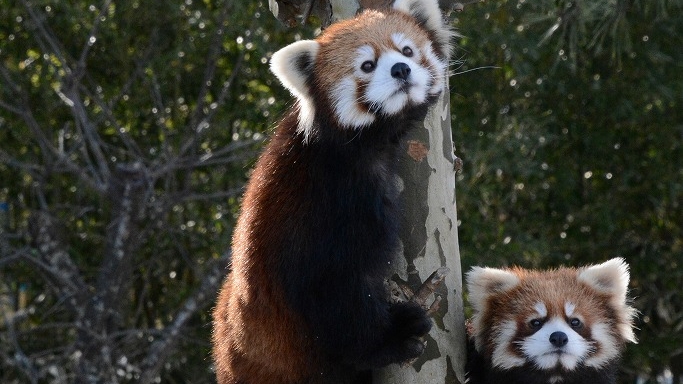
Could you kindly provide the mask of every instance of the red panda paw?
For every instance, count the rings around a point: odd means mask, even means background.
[[[358,366],[363,369],[372,368],[379,368],[394,363],[405,363],[415,359],[421,355],[425,349],[425,345],[422,336],[426,335],[430,330],[432,326],[432,322],[423,308],[418,304],[411,302],[394,303],[389,309],[390,321],[390,328],[386,330],[385,337],[380,347],[367,355],[362,355],[358,362]]]
[[[416,359],[423,354],[426,347],[425,342],[420,338],[414,337],[405,340],[402,346],[403,356],[399,358],[397,362],[402,363],[409,363]]]
[[[389,363],[401,363],[410,361],[420,356],[424,351],[425,345],[422,339],[430,330],[432,326],[432,321],[428,316],[425,310],[418,304],[411,302],[395,303],[390,309],[391,322],[393,327],[390,331],[386,346],[382,352],[390,359]]]
[[[425,310],[418,304],[411,302],[401,302],[393,305],[390,309],[391,318],[394,329],[394,333],[398,339],[407,339],[413,337],[421,337],[427,334],[431,329],[432,325],[432,321],[428,316]]]

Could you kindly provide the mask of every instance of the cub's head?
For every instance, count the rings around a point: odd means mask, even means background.
[[[545,371],[557,382],[561,382],[562,374],[586,367],[599,369],[618,358],[626,341],[636,342],[631,323],[636,312],[627,302],[629,275],[628,266],[623,259],[616,258],[598,265],[576,269],[568,268],[546,271],[533,271],[516,268],[512,269],[474,268],[466,275],[471,304],[474,310],[471,329],[477,351],[489,359],[493,367],[502,370],[524,367]]]
[[[307,139],[315,133],[314,121],[319,117],[343,129],[358,130],[369,126],[378,120],[388,117],[399,117],[411,109],[435,102],[439,94],[445,90],[450,48],[449,43],[452,33],[444,23],[436,0],[395,0],[393,8],[381,11],[367,10],[354,18],[334,24],[324,31],[317,39],[298,41],[276,52],[271,59],[271,69],[281,82],[297,98],[299,113],[299,130]]]

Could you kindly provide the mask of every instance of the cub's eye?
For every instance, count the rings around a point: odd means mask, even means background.
[[[361,64],[361,70],[366,73],[370,73],[370,72],[374,71],[374,70],[376,66],[375,62],[371,61],[366,61]]]
[[[577,318],[571,318],[569,324],[574,328],[579,328],[582,326],[582,322]]]
[[[413,54],[413,50],[409,47],[407,46],[402,49],[402,54],[407,57],[412,57],[414,53]]]
[[[530,328],[536,329],[541,327],[543,323],[542,320],[538,319],[534,319],[530,321],[529,324],[532,327]]]

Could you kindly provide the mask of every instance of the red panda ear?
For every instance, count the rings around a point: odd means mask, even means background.
[[[520,282],[520,278],[515,274],[507,270],[490,268],[474,267],[467,273],[466,277],[470,303],[476,311],[482,311],[485,307],[487,299],[492,296],[509,290],[517,286]]]
[[[395,0],[393,6],[394,9],[408,14],[415,18],[419,24],[433,35],[437,45],[435,49],[447,59],[450,57],[451,49],[451,40],[455,34],[452,31],[445,23],[439,7],[438,0]]]
[[[622,304],[625,303],[629,280],[629,265],[621,258],[614,258],[601,264],[587,267],[579,270],[578,276],[578,280],[587,284],[598,292],[609,294],[615,298],[615,302]]]
[[[315,113],[312,95],[310,89],[316,59],[320,46],[318,42],[313,40],[301,40],[284,47],[273,54],[270,64],[270,69],[284,86],[289,90],[291,94],[297,98],[299,109],[298,119],[299,123],[298,130],[304,134],[305,140],[308,140],[313,122]]]
[[[632,322],[636,315],[637,311],[629,305],[627,298],[628,286],[630,277],[628,264],[621,258],[614,258],[601,264],[588,267],[579,270],[577,279],[599,292],[607,294],[611,296],[611,304],[620,316],[616,326],[619,332],[624,339],[635,343],[637,342],[633,331]]]
[[[308,83],[313,71],[316,56],[319,49],[319,43],[313,40],[301,40],[284,47],[273,54],[270,65],[271,70],[285,87],[296,97],[300,99],[310,97],[309,87]]]

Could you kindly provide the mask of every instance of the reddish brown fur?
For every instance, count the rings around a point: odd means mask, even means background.
[[[529,326],[529,321],[536,316],[533,310],[535,304],[541,302],[546,306],[549,317],[565,317],[564,304],[569,301],[576,306],[574,313],[580,316],[585,326],[579,332],[584,338],[591,339],[590,330],[593,324],[617,317],[618,321],[629,322],[630,318],[618,318],[619,314],[609,305],[611,296],[598,291],[577,279],[578,269],[565,268],[549,271],[538,271],[515,268],[510,270],[520,278],[520,283],[515,287],[507,291],[492,295],[488,298],[483,313],[481,326],[489,331],[493,326],[513,319],[517,324],[518,337],[524,337],[533,333]],[[485,341],[485,354],[492,355],[494,346],[494,340],[490,339]],[[612,331],[616,340],[621,339],[615,326]],[[521,351],[513,351],[521,357]],[[600,353],[597,349],[593,354]]]
[[[430,44],[429,35],[417,25],[415,19],[401,12],[390,10],[382,12],[374,11],[366,11],[358,18],[334,24],[321,36],[316,40],[321,44],[318,56],[318,63],[316,72],[325,76],[319,76],[319,89],[332,89],[342,78],[353,75],[353,58],[360,47],[369,43],[377,52],[389,49],[394,49],[398,51],[401,47],[396,48],[391,35],[398,32],[403,34],[414,42],[417,46],[422,47],[426,44]]]
[[[283,198],[283,189],[269,187],[263,183],[267,178],[264,173],[272,169],[272,162],[276,161],[277,155],[266,151],[256,166],[249,183],[255,185],[247,189],[242,206],[243,211],[239,219],[233,241],[232,273],[226,281],[220,293],[214,315],[214,358],[218,380],[221,384],[236,384],[240,382],[227,380],[234,377],[249,377],[252,383],[296,383],[309,372],[317,354],[310,341],[303,337],[307,332],[302,327],[303,322],[285,303],[282,292],[274,288],[270,276],[264,269],[268,262],[255,262],[265,256],[262,251],[269,249],[263,242],[264,237],[257,234],[270,230],[268,222],[282,222],[274,217],[278,215],[288,215],[285,209],[262,210],[263,205],[254,202],[258,195],[277,190],[280,194],[266,195],[266,200],[272,201],[274,207],[287,208],[284,204],[274,204]],[[277,142],[283,140],[280,136],[275,135],[270,146],[280,146]],[[295,189],[298,183],[292,173],[291,190]],[[245,356],[239,359],[235,356]]]

